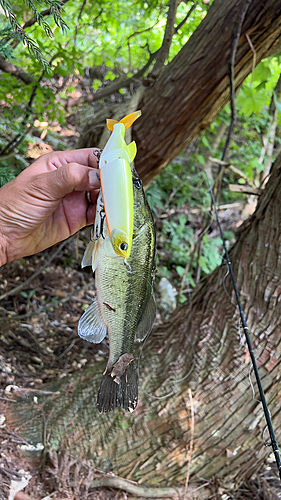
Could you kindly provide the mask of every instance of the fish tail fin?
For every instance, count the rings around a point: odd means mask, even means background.
[[[138,399],[138,379],[136,365],[133,361],[127,367],[120,379],[119,383],[116,382],[107,369],[103,376],[98,393],[97,401],[97,405],[100,412],[108,412],[113,410],[119,406],[125,410],[131,412],[136,408]]]

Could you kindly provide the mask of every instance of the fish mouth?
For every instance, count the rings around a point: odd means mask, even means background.
[[[111,232],[111,241],[114,251],[119,255],[124,258],[124,259],[129,257],[131,249],[129,244],[129,240],[128,236],[123,230],[116,228]]]

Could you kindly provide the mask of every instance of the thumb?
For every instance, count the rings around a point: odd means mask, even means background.
[[[30,185],[31,191],[36,191],[36,195],[40,194],[45,199],[59,200],[74,191],[88,191],[98,189],[100,188],[100,183],[98,169],[84,166],[73,162],[74,163],[69,163],[60,167],[55,170],[34,176],[30,181]]]

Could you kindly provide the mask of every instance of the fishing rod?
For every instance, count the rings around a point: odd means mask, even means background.
[[[269,410],[267,405],[265,396],[260,378],[256,361],[248,328],[237,287],[231,263],[227,249],[225,240],[221,225],[213,192],[212,188],[208,179],[210,193],[220,234],[227,263],[239,310],[240,317],[251,359],[254,372],[260,395],[262,405],[270,437],[270,442],[275,458],[280,480],[281,480],[281,460],[279,450],[274,431]]]

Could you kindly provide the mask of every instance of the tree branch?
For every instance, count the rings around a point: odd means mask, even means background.
[[[194,3],[184,18],[174,30],[175,35],[176,34],[186,22],[188,18],[189,18],[191,14],[195,9],[197,5],[197,3]]]
[[[258,188],[255,187],[255,188],[243,185],[229,184],[229,190],[232,192],[236,192],[245,194],[256,195],[260,196],[262,194],[263,190],[264,189]]]
[[[145,65],[131,77],[127,79],[123,77],[119,79],[112,84],[108,86],[97,91],[93,96],[93,101],[104,98],[111,94],[117,92],[121,88],[128,88],[131,84],[136,82],[136,80],[140,79],[143,75],[149,68],[156,56],[160,49],[151,54],[149,59]]]
[[[40,84],[45,73],[45,70],[43,70],[40,77],[36,83],[33,87],[29,100],[26,106],[26,110],[21,124],[24,128],[22,131],[15,135],[13,139],[8,143],[6,145],[0,152],[0,157],[11,153],[23,140],[30,126],[28,122],[29,118],[32,113],[32,107],[34,99],[35,99],[37,90]]]
[[[168,58],[173,36],[175,32],[174,26],[178,4],[178,0],[169,0],[169,8],[167,17],[167,21],[165,31],[162,45],[157,57],[154,67],[152,71],[152,76],[157,77],[161,71],[167,58]]]
[[[101,89],[96,92],[93,96],[93,101],[104,98],[111,94],[117,92],[121,88],[130,88],[131,83],[135,83],[135,81],[141,78],[149,68],[153,62],[157,55],[162,49],[163,45],[157,50],[153,53],[151,53],[149,59],[145,65],[131,77],[127,79],[123,77],[114,82],[109,86]],[[176,34],[186,21],[196,7],[197,4],[194,4],[189,11],[185,17],[174,30],[174,34]],[[138,32],[132,34],[128,39],[136,34]]]
[[[190,495],[190,499],[192,497],[194,492],[200,489],[200,486],[195,489],[182,487],[176,488],[178,487],[150,487],[144,486],[139,484],[117,476],[106,476],[98,479],[94,479],[91,484],[92,488],[104,487],[115,488],[120,489],[138,497],[154,499],[155,498],[163,499],[166,498],[172,498],[176,499],[186,495]],[[208,485],[210,483],[203,484],[201,487]]]
[[[229,129],[227,140],[223,151],[222,160],[225,161],[227,157],[231,141],[234,128],[236,121],[235,93],[235,77],[234,73],[235,63],[235,57],[238,44],[240,37],[241,30],[244,19],[247,11],[252,0],[246,0],[238,16],[238,18],[235,24],[235,29],[234,36],[232,44],[231,53],[229,63],[230,94],[231,110],[231,123]]]
[[[9,73],[26,84],[34,83],[36,81],[33,76],[27,73],[21,68],[15,65],[9,61],[0,56],[0,70],[5,71],[3,72]]]

